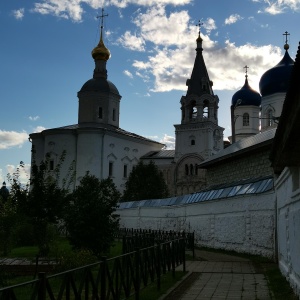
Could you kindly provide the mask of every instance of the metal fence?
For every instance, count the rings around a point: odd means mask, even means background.
[[[184,272],[185,270],[185,238],[180,238],[142,249],[137,249],[134,251],[109,259],[104,258],[99,262],[57,274],[47,276],[46,273],[39,273],[37,279],[24,283],[0,289],[0,300],[21,300],[26,299],[37,300],[72,300],[70,299],[115,300],[126,299],[131,295],[135,295],[135,300],[139,299],[140,290],[149,285],[149,283],[156,282],[158,290],[160,289],[161,275],[171,271],[175,277],[175,268],[182,264]]]
[[[120,228],[116,236],[120,239],[122,238],[122,253],[124,254],[132,251],[136,248],[143,248],[148,247],[176,239],[185,239],[185,245],[186,249],[191,250],[194,258],[195,254],[194,232],[190,233],[186,233],[185,231],[175,232],[177,231],[169,231],[145,229],[136,229]]]

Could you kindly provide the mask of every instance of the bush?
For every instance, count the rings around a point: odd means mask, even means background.
[[[79,185],[73,193],[69,195],[70,199],[70,205],[67,210],[66,217],[66,227],[69,235],[68,238],[75,249],[88,249],[99,258],[103,252],[109,251],[109,247],[114,243],[114,235],[119,225],[118,217],[114,214],[120,195],[111,179],[100,180],[94,176],[87,174],[82,179]]]
[[[60,253],[58,257],[58,261],[59,263],[55,270],[58,272],[61,272],[77,268],[86,265],[96,262],[97,260],[96,256],[89,250],[83,249],[74,251],[70,252],[66,252],[66,251]]]

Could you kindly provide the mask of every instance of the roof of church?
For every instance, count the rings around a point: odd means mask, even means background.
[[[195,95],[200,96],[204,94],[209,94],[213,95],[212,85],[212,81],[210,81],[207,69],[204,60],[202,53],[203,50],[202,45],[202,38],[200,37],[200,33],[199,31],[199,36],[196,41],[197,42],[197,46],[196,50],[197,52],[191,76],[191,78],[187,80],[188,91],[187,92],[187,96],[191,95]],[[208,85],[205,84],[208,83]]]
[[[74,130],[79,130],[84,129],[84,130],[88,129],[93,130],[103,130],[113,132],[122,135],[149,142],[159,144],[163,146],[165,145],[161,143],[144,137],[136,134],[108,124],[92,123],[80,123],[82,124],[77,124],[60,127],[43,130],[42,132],[29,134],[31,138],[32,137],[39,135],[45,135],[50,134],[55,131]]]
[[[105,78],[99,77],[95,77],[97,78],[93,78],[84,83],[84,84],[81,89],[80,92],[96,92],[98,91],[106,93],[110,92],[115,94],[119,95],[119,92],[115,85],[110,81]]]
[[[170,158],[174,158],[175,156],[175,150],[161,150],[159,151],[151,151],[142,156],[141,159],[159,159]]]
[[[285,166],[300,166],[300,158],[299,154],[300,150],[300,142],[299,138],[300,124],[299,120],[300,118],[300,87],[299,83],[300,73],[300,41],[299,44],[294,66],[290,78],[290,86],[287,92],[279,122],[270,155],[270,159],[272,163],[275,173],[279,173],[283,170]]]
[[[288,48],[287,48],[284,56],[280,62],[275,66],[267,71],[263,74],[260,80],[259,85],[260,92],[263,97],[276,93],[286,93],[288,89],[289,84],[289,80],[292,70],[294,64],[294,60],[290,56],[288,52]]]
[[[171,206],[186,205],[198,203],[206,201],[223,199],[245,195],[258,194],[269,192],[273,190],[274,180],[272,176],[263,177],[241,181],[204,190],[191,194],[162,199],[155,199],[135,201],[123,202],[119,203],[119,209],[127,209],[141,207],[148,207]]]
[[[232,106],[249,106],[247,105],[256,106],[260,106],[261,102],[261,97],[259,93],[250,87],[250,84],[249,86],[247,75],[246,76],[245,83],[243,87],[233,95],[232,100]]]
[[[242,139],[227,147],[211,157],[200,164],[200,167],[207,167],[219,162],[250,151],[261,147],[267,144],[271,144],[275,135],[276,127],[272,129],[268,130],[258,134]]]

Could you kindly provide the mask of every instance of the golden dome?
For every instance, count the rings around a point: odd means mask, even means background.
[[[199,32],[198,39],[197,37],[196,42],[202,42],[204,40],[200,37],[200,33]]]
[[[95,60],[102,60],[107,61],[110,57],[110,52],[106,47],[102,39],[102,32],[101,35],[100,40],[98,44],[92,51],[92,56],[94,59]]]

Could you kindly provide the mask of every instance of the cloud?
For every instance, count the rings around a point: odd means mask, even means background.
[[[36,133],[44,131],[46,128],[42,126],[38,126],[33,129],[33,133]]]
[[[132,65],[136,70],[136,75],[140,77],[149,84],[153,83],[148,90],[156,92],[167,92],[173,90],[177,90],[186,91],[185,81],[190,77],[196,56],[195,46],[196,46],[197,29],[195,25],[190,25],[191,21],[186,11],[176,11],[168,16],[163,6],[156,8],[149,8],[142,14],[140,10],[134,21],[138,30],[143,37],[147,46],[145,51],[148,51],[148,56],[143,59],[137,59],[133,61]],[[244,77],[244,72],[243,68],[246,64],[250,67],[249,72],[249,82],[252,87],[257,90],[259,80],[264,72],[279,62],[282,54],[280,49],[271,45],[257,46],[250,43],[238,46],[228,40],[222,45],[211,39],[209,35],[201,34],[203,41],[203,54],[210,78],[214,83],[213,90],[235,90],[239,88],[243,85]],[[214,28],[215,24],[213,20],[208,19],[211,26],[210,28]]]
[[[61,18],[70,19],[75,22],[81,22],[84,11],[83,6],[85,5],[89,6],[94,9],[98,9],[104,6],[104,0],[40,0],[34,4],[34,6],[32,10],[33,12],[45,15],[47,14],[55,16]],[[176,6],[185,5],[190,3],[194,0],[106,0],[105,3],[105,7],[111,5],[121,9],[126,7],[131,4],[139,6],[148,7],[155,5],[171,5]]]
[[[230,15],[227,19],[226,17],[224,24],[225,22],[225,25],[228,25],[236,23],[238,21],[243,19],[240,15],[236,14],[232,14],[234,15]]]
[[[34,121],[36,121],[41,117],[37,116],[32,117],[34,116],[29,116],[29,120]]]
[[[126,31],[124,35],[120,37],[117,41],[119,43],[125,48],[130,50],[139,51],[145,51],[145,47],[144,49],[145,42],[143,38],[141,37],[136,36],[135,34],[132,34],[128,31]]]
[[[9,164],[7,165],[6,166],[6,174],[14,175],[13,174],[13,173],[18,172],[19,174],[19,181],[23,184],[27,184],[29,180],[30,176],[30,171],[31,165],[29,164],[24,164],[21,168],[19,163],[19,165],[13,165]],[[9,185],[9,181],[6,180],[7,185]],[[4,172],[2,170],[2,176],[4,176]],[[4,178],[3,178],[4,181],[6,179]],[[1,173],[0,176],[1,178]],[[7,175],[5,176],[6,177]]]
[[[24,132],[26,131],[21,132],[11,131],[6,131],[0,130],[0,149],[8,149],[14,147],[22,147],[25,142],[28,141],[28,133]]]
[[[283,13],[287,10],[298,11],[299,11],[300,7],[300,1],[298,0],[272,0],[262,0],[267,6],[263,8],[263,10],[262,11],[260,10],[259,12],[263,12],[268,13],[272,15],[275,15]],[[251,1],[258,2],[257,0],[255,1],[253,0]]]
[[[123,73],[130,78],[133,78],[133,76],[131,72],[127,70],[124,70]]]
[[[203,21],[203,26],[201,27],[205,28],[206,31],[208,35],[210,34],[212,30],[216,30],[217,28],[217,27],[214,20],[211,18],[207,18],[207,19],[204,23]]]
[[[42,2],[38,2],[34,4],[34,8],[32,10],[33,12],[45,15],[48,14],[61,18],[70,19],[76,22],[80,22],[82,19],[83,12],[84,12],[82,7],[81,4],[83,1],[77,0],[43,0]],[[95,3],[100,1],[84,1],[85,2],[94,8],[98,8],[100,7],[100,2],[98,7]],[[92,6],[95,5],[95,7]]]
[[[24,16],[25,11],[24,8],[19,8],[21,9],[15,10],[12,11],[13,15],[15,18],[15,19],[20,20],[22,20]]]
[[[161,143],[165,144],[167,149],[170,150],[174,150],[175,148],[175,138],[174,136],[170,136],[166,134],[163,135],[165,136],[161,139],[160,140]]]
[[[137,27],[141,33],[140,34],[144,40],[155,44],[156,45],[162,45],[166,46],[175,45],[182,42],[185,38],[190,18],[187,11],[171,12],[169,16],[166,15],[165,6],[153,6],[148,9],[144,14],[140,10],[134,18],[133,22]],[[195,33],[197,27],[193,26]]]

